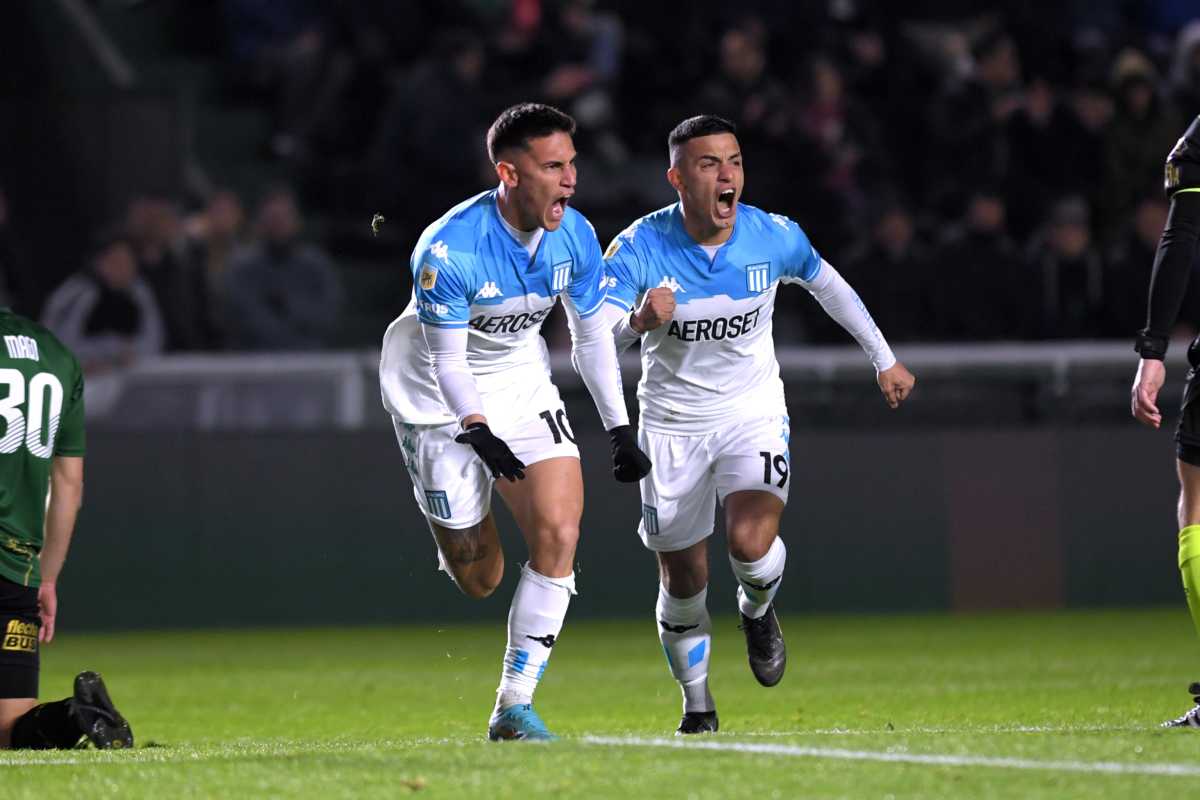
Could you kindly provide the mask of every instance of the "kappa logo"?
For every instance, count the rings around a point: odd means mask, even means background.
[[[686,291],[673,276],[667,276],[662,279],[658,285],[658,288],[669,288],[675,293],[686,293]]]
[[[531,635],[526,635],[526,637],[543,645],[546,649],[552,649],[556,642],[556,636],[552,634],[547,634],[547,635],[539,637]]]
[[[782,228],[788,230],[791,222],[789,218],[783,215],[775,213],[770,213],[769,216],[773,222],[774,222]]]
[[[431,245],[429,249],[432,255],[444,262],[448,262],[448,246],[443,241],[439,240]]]
[[[489,299],[504,295],[503,293],[494,281],[486,281],[476,295],[477,298]]]
[[[757,584],[743,579],[741,582],[746,586],[756,591],[763,592],[767,591],[778,583],[782,576],[782,575],[765,584]]]

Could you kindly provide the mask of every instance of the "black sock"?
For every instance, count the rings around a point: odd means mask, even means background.
[[[71,749],[77,744],[83,733],[80,729],[71,712],[73,698],[68,698],[55,702],[40,704],[18,718],[14,724],[11,736],[11,749]]]

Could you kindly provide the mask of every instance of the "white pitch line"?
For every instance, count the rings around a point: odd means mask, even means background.
[[[1131,774],[1165,776],[1200,776],[1200,766],[1182,764],[1156,763],[1142,764],[1119,762],[1055,761],[1019,758],[936,754],[917,754],[759,743],[712,741],[689,741],[649,738],[584,736],[580,741],[593,745],[651,747],[745,753],[857,761],[868,761],[956,767],[975,766],[1013,769],[1115,774]]]

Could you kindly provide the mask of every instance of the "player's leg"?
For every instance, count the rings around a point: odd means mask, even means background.
[[[15,722],[37,705],[37,698],[12,698],[0,697],[0,749],[8,749],[12,747],[11,735]],[[0,667],[0,686],[9,682],[10,678],[6,673],[3,667]],[[0,687],[0,693],[5,691]]]
[[[639,444],[652,460],[652,473],[641,481],[642,517],[638,532],[645,546],[657,554],[660,578],[655,614],[656,627],[670,671],[680,687],[683,699],[683,714],[676,733],[691,734],[717,731],[719,725],[714,701],[709,688],[709,667],[711,656],[711,620],[707,608],[708,567],[707,540],[713,529],[715,506],[715,487],[706,447],[712,436],[669,436],[642,431]]]
[[[707,538],[682,550],[657,553],[660,572],[660,581],[656,610],[658,633],[671,673],[680,686],[683,697],[683,714],[676,733],[683,735],[718,731],[719,723],[714,701],[709,688],[709,665],[711,657],[711,619],[707,609],[708,567]]]
[[[779,534],[779,526],[789,487],[788,422],[786,415],[749,421],[724,432],[715,465],[717,492],[725,511],[730,564],[739,585],[737,595],[750,666],[757,680],[764,686],[774,686],[781,680],[786,666],[786,648],[773,603],[780,586],[786,561],[786,548]]]
[[[504,569],[503,553],[493,515],[489,512],[480,522],[467,528],[457,529],[444,527],[431,519],[427,518],[438,548],[440,564],[463,593],[473,598],[479,599],[489,597],[502,580]]]
[[[1177,509],[1179,529],[1178,544],[1178,562],[1189,610],[1196,629],[1200,634],[1200,381],[1197,377],[1197,342],[1193,342],[1188,352],[1189,362],[1194,366],[1187,376],[1179,421],[1175,437],[1177,445],[1177,470],[1180,486],[1180,494]],[[1164,727],[1200,727],[1200,681],[1189,685],[1189,692],[1193,695],[1196,705],[1181,717],[1163,723]]]
[[[457,424],[437,426],[416,426],[393,419],[394,426],[404,462],[413,484],[416,502],[426,518],[437,547],[439,565],[465,594],[474,598],[488,597],[499,584],[503,576],[503,554],[494,518],[490,512],[492,478],[470,448],[454,441],[460,430]]]
[[[578,458],[566,456],[527,463],[525,479],[514,483],[502,481],[495,485],[516,520],[529,549],[529,561],[523,566],[508,617],[508,640],[496,704],[488,733],[491,739],[547,738],[551,736],[532,709],[533,695],[547,667],[552,650],[560,634],[572,596],[576,593],[573,567],[583,505],[583,482]]]
[[[508,398],[509,403],[528,412],[511,424],[493,426],[497,433],[527,467],[523,481],[498,481],[495,487],[511,511],[528,546],[529,560],[522,568],[508,618],[508,638],[496,703],[489,725],[489,739],[544,739],[553,738],[532,707],[533,694],[547,667],[575,590],[574,561],[583,507],[583,481],[574,436],[556,388],[543,377],[526,399]]]
[[[25,749],[65,749],[74,747],[86,735],[97,748],[132,747],[133,737],[128,724],[113,706],[98,675],[86,672],[76,678],[74,695],[63,700],[38,704],[37,700],[40,664],[39,620],[36,588],[21,586],[0,577],[0,662],[0,748]]]

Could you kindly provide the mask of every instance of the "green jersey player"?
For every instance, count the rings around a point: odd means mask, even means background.
[[[76,358],[49,330],[8,310],[0,308],[0,627],[0,747],[37,749],[72,748],[86,738],[99,748],[130,747],[133,741],[129,726],[113,706],[99,674],[85,671],[76,677],[73,696],[56,702],[37,704],[40,646],[53,638],[57,606],[56,583],[66,556],[82,494],[84,439],[83,374]]]

